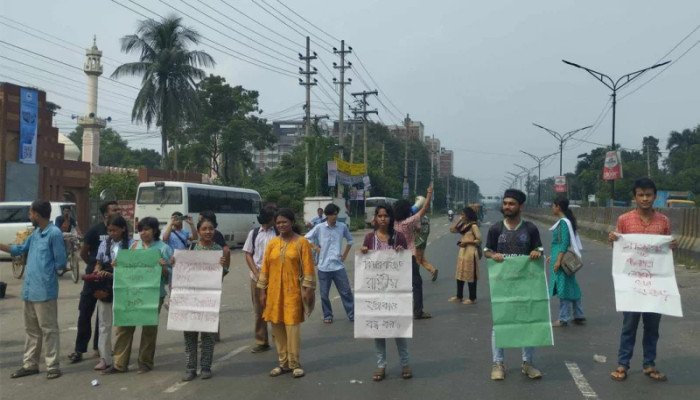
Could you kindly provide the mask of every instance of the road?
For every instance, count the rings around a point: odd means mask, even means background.
[[[670,377],[667,383],[653,382],[641,373],[641,337],[638,341],[629,378],[624,382],[613,382],[608,375],[615,365],[622,315],[615,311],[613,287],[610,270],[611,250],[606,244],[584,240],[585,266],[579,277],[588,324],[555,329],[555,346],[536,350],[535,363],[544,373],[543,380],[531,381],[519,373],[520,355],[517,349],[506,350],[506,381],[492,382],[489,378],[491,363],[490,337],[491,315],[485,265],[481,265],[477,304],[471,306],[446,302],[455,290],[454,267],[457,250],[455,235],[449,233],[446,218],[434,218],[427,256],[440,270],[439,279],[433,283],[424,272],[425,309],[433,314],[433,319],[416,321],[409,346],[414,378],[406,381],[401,379],[395,347],[389,342],[387,380],[373,383],[370,376],[375,367],[373,344],[370,340],[354,340],[352,325],[346,318],[334,288],[331,293],[336,317],[332,325],[321,323],[320,303],[310,319],[302,325],[302,362],[308,376],[293,380],[289,374],[271,379],[266,373],[277,364],[275,351],[252,355],[252,321],[247,274],[240,251],[234,252],[232,273],[225,280],[222,304],[222,342],[215,346],[214,378],[208,381],[179,382],[184,370],[184,345],[181,333],[166,330],[166,313],[162,314],[154,371],[143,375],[132,373],[103,377],[92,370],[97,360],[89,359],[73,366],[65,358],[73,349],[79,287],[66,275],[60,279],[59,316],[63,378],[47,382],[44,374],[12,380],[8,376],[21,365],[24,337],[21,302],[18,296],[22,282],[13,278],[8,263],[0,263],[0,280],[8,282],[7,297],[0,301],[0,399],[40,399],[49,394],[56,399],[191,399],[197,397],[211,399],[267,399],[275,397],[321,399],[448,399],[456,398],[495,399],[535,398],[542,399],[667,399],[700,398],[700,332],[699,325],[700,272],[677,268],[677,275],[684,306],[685,318],[662,317],[657,364]],[[499,214],[491,212],[482,228],[484,233]],[[551,241],[547,227],[539,226],[546,245]],[[606,363],[594,362],[595,353],[607,357]],[[363,232],[354,234],[357,250]],[[553,299],[551,311],[557,310],[558,300]],[[90,386],[93,379],[99,379],[99,386]],[[353,268],[351,261],[348,267],[352,282]]]

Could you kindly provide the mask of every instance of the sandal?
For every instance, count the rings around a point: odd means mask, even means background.
[[[58,378],[62,376],[62,372],[58,369],[54,369],[47,371],[46,379],[54,379]]]
[[[331,318],[324,318],[323,321],[325,324],[331,324],[333,323],[333,319]]]
[[[412,377],[412,371],[410,367],[407,366],[402,368],[402,378],[405,379],[411,379]]]
[[[462,304],[467,305],[471,305],[476,303],[476,300],[467,299],[463,301],[462,300]]]
[[[386,368],[377,368],[373,374],[372,377],[373,381],[380,381],[384,380],[386,376],[385,369]]]
[[[71,364],[74,364],[82,361],[83,360],[83,356],[82,353],[74,352],[68,355],[68,359],[69,359]]]
[[[653,366],[648,366],[650,367],[643,368],[643,373],[647,376],[653,380],[661,382],[667,381],[667,376],[663,373],[661,372]]]
[[[623,366],[619,366],[612,372],[611,373],[611,378],[616,381],[624,381],[627,377],[627,368]]]
[[[29,369],[22,367],[15,372],[11,374],[11,378],[13,379],[27,376],[34,375],[39,373],[39,369]]]
[[[276,377],[281,375],[287,373],[291,372],[292,370],[288,368],[279,367],[275,367],[269,372],[269,376],[272,377]]]
[[[305,371],[301,368],[294,368],[292,374],[294,379],[295,378],[300,378],[304,376],[305,376]]]

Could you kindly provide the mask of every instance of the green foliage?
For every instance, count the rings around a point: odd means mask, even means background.
[[[135,150],[128,147],[128,141],[121,138],[118,132],[110,128],[105,128],[100,131],[100,165],[109,166],[131,168],[156,168],[160,165],[161,157],[156,151],[144,148]],[[83,126],[77,126],[68,136],[82,151]]]
[[[92,176],[91,182],[90,197],[93,198],[98,198],[100,193],[106,189],[118,199],[135,199],[138,186],[138,178],[135,174],[127,172],[128,173],[106,173]]]
[[[136,34],[124,36],[121,40],[121,50],[125,53],[135,53],[139,55],[138,61],[120,65],[112,74],[113,79],[125,76],[142,76],[142,84],[132,109],[132,120],[146,123],[147,127],[155,125],[161,128],[161,139],[162,155],[166,155],[169,141],[173,140],[177,129],[185,118],[192,117],[197,113],[198,103],[195,88],[195,81],[205,77],[205,73],[199,66],[212,67],[215,63],[213,59],[207,52],[188,50],[188,46],[199,44],[200,36],[197,32],[184,26],[180,17],[168,16],[159,21],[150,19],[139,22]]]

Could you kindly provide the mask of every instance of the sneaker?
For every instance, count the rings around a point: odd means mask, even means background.
[[[453,296],[448,299],[448,302],[461,302],[462,300],[463,299],[456,296]]]
[[[259,344],[257,345],[251,349],[251,353],[259,353],[267,351],[271,348],[269,344]]]
[[[202,369],[200,375],[201,379],[209,379],[212,377],[212,373],[210,369]]]
[[[528,362],[523,362],[521,368],[522,373],[528,376],[528,378],[533,379],[538,379],[542,377],[542,373],[530,363]]]
[[[491,379],[494,380],[504,380],[505,378],[505,368],[503,364],[504,363],[495,363],[492,367],[491,375]]]
[[[182,378],[181,381],[186,382],[194,380],[197,376],[196,371],[192,370],[188,370]]]

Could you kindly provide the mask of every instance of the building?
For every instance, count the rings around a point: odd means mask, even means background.
[[[90,164],[95,166],[99,165],[100,143],[100,130],[106,126],[106,120],[97,117],[98,85],[98,78],[103,72],[101,61],[102,52],[96,47],[96,37],[93,37],[93,47],[86,49],[86,58],[83,69],[87,76],[88,98],[86,114],[78,118],[78,124],[83,127],[82,160]]]
[[[277,141],[271,148],[260,150],[254,149],[252,145],[248,145],[248,149],[251,153],[253,162],[256,169],[262,171],[268,170],[277,167],[285,154],[290,154],[295,146],[300,143],[305,133],[304,121],[298,120],[284,120],[282,121],[273,121],[272,126],[273,134],[277,137]]]
[[[454,155],[452,150],[446,150],[444,147],[442,147],[438,156],[439,164],[438,171],[439,177],[443,178],[452,176],[454,173]]]
[[[74,151],[66,157],[66,145],[62,143],[57,128],[52,127],[53,121],[52,103],[46,101],[46,93],[36,89],[21,87],[13,84],[0,82],[0,201],[26,201],[39,199],[49,201],[70,201],[76,203],[77,218],[80,226],[88,226],[89,214],[90,163],[67,159],[75,157]]]
[[[409,139],[418,140],[423,142],[425,137],[424,131],[425,129],[424,124],[420,121],[409,121],[408,131]],[[397,137],[402,138],[402,139],[406,137],[406,125],[391,125],[387,127],[390,133]]]
[[[427,136],[426,136],[424,140],[425,145],[427,150],[428,150],[429,154],[437,154],[440,152],[441,146],[440,148],[441,143],[439,139],[433,137]]]

